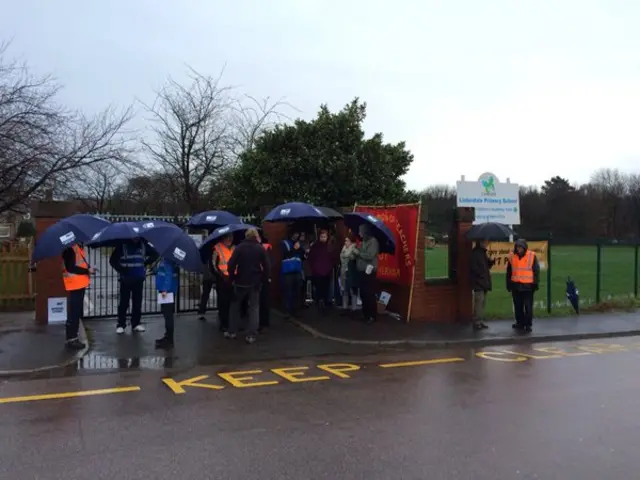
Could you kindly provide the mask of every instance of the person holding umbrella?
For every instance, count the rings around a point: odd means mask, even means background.
[[[515,322],[512,327],[517,330],[528,332],[532,332],[534,292],[538,290],[539,282],[539,264],[536,256],[534,252],[528,249],[528,245],[526,241],[522,239],[518,239],[515,243],[514,253],[509,256],[506,274],[506,289],[512,294],[516,324]]]
[[[90,275],[95,274],[95,269],[89,265],[84,244],[105,228],[112,224],[108,221],[92,215],[82,214],[76,214],[61,220],[46,229],[37,239],[31,260],[33,265],[42,260],[50,258],[62,257],[62,269],[63,283],[68,295],[68,312],[66,324],[66,347],[75,350],[82,350],[87,346],[78,339],[79,326],[83,312],[85,291],[90,284]]]
[[[83,313],[85,292],[90,284],[90,275],[95,274],[95,269],[88,264],[86,251],[82,245],[78,243],[65,249],[62,254],[63,266],[63,283],[68,295],[68,314],[65,327],[66,339],[66,347],[73,350],[81,350],[87,346],[79,340],[78,335],[80,320]]]
[[[489,243],[487,239],[477,240],[475,246],[471,253],[470,260],[470,279],[473,296],[473,328],[477,330],[489,328],[484,321],[484,311],[486,304],[486,297],[488,292],[492,290],[492,279],[490,271],[496,261],[488,256],[487,250]]]
[[[233,243],[234,238],[233,233],[228,233],[222,237],[220,241],[213,246],[213,251],[211,263],[215,277],[216,290],[219,322],[219,331],[226,332],[229,328],[231,300],[232,302],[233,290],[229,273],[229,262],[235,250]]]
[[[147,251],[145,243],[138,236],[118,243],[111,254],[109,262],[112,267],[119,275],[120,286],[119,291],[118,319],[116,329],[117,334],[125,333],[127,312],[131,301],[131,325],[132,331],[140,333],[145,331],[145,327],[141,323],[143,292],[147,266],[151,265],[157,260],[158,256],[153,250]]]
[[[370,225],[365,224],[361,224],[358,229],[362,242],[359,248],[354,249],[353,254],[356,260],[356,267],[362,305],[362,313],[367,324],[372,324],[377,320],[376,279],[378,264],[378,256],[380,252],[379,242],[372,234]]]

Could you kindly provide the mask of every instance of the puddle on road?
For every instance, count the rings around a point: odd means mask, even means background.
[[[179,367],[182,362],[178,356],[168,354],[167,356],[157,355],[153,355],[140,357],[118,358],[103,355],[90,352],[79,360],[75,366],[75,370],[79,372],[85,371],[114,370],[136,370],[140,369],[153,370],[161,370]]]

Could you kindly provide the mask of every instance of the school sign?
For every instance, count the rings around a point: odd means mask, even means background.
[[[491,173],[484,173],[475,181],[466,181],[464,176],[456,183],[457,207],[475,208],[475,219],[474,224],[493,222],[509,225],[517,225],[521,224],[519,197],[519,185],[512,183],[507,179],[507,183],[500,183],[497,177]]]

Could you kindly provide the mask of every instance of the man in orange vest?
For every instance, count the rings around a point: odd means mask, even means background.
[[[538,290],[539,282],[539,264],[534,252],[528,249],[528,246],[525,240],[520,239],[515,242],[515,246],[513,254],[509,257],[506,274],[506,280],[507,290],[512,293],[516,324],[513,324],[513,328],[517,330],[528,332],[532,331],[533,310],[534,292]]]
[[[258,333],[265,333],[270,325],[270,282],[265,282],[262,286],[260,294],[259,319],[259,326]],[[260,240],[263,247],[269,256],[272,254],[272,247],[264,237],[261,237]]]
[[[233,233],[224,237],[213,247],[212,264],[216,282],[217,308],[218,308],[219,328],[220,332],[227,332],[229,328],[229,315],[233,292],[233,288],[229,278],[228,264],[234,251],[233,240]]]
[[[83,314],[85,290],[90,284],[90,275],[95,274],[95,269],[89,266],[85,249],[80,244],[76,244],[64,250],[62,254],[63,263],[62,267],[63,283],[68,295],[68,304],[66,326],[66,347],[73,350],[81,350],[87,346],[79,340],[78,333],[80,320]]]

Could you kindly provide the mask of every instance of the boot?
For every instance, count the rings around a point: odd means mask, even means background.
[[[156,349],[170,349],[174,347],[174,343],[173,338],[165,334],[165,336],[155,341],[155,345]]]

